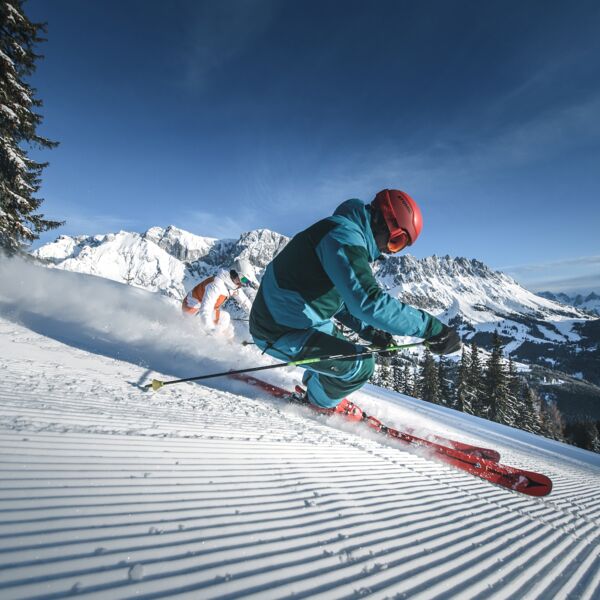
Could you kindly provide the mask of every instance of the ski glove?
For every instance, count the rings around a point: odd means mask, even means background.
[[[443,355],[452,353],[460,349],[462,343],[456,331],[444,324],[442,324],[442,330],[437,334],[429,338],[425,341],[425,345],[429,348],[432,353]]]
[[[392,334],[384,331],[375,329],[371,334],[371,338],[372,344],[376,347],[380,348],[384,348],[396,344]],[[378,352],[379,356],[386,358],[390,358],[396,354],[396,351],[389,351],[387,352]]]

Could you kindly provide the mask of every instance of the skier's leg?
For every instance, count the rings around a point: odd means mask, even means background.
[[[215,327],[215,331],[221,336],[227,339],[232,339],[234,336],[234,332],[233,327],[231,323],[231,319],[230,314],[226,311],[221,309],[219,312],[219,318],[217,323]]]
[[[309,400],[314,404],[323,408],[333,408],[347,395],[363,386],[373,373],[375,364],[373,356],[332,360],[324,360],[309,366],[303,380],[307,387]],[[365,347],[351,343],[345,338],[333,326],[328,330],[332,333],[315,330],[294,331],[282,336],[270,345],[256,338],[257,346],[267,353],[281,360],[297,360],[307,358],[335,355],[350,355],[364,352]]]
[[[333,408],[349,394],[361,388],[369,379],[372,375],[375,367],[375,359],[371,356],[365,357],[322,361],[309,366],[302,380],[307,387],[308,397],[312,403],[325,408]],[[298,358],[308,358],[314,356],[358,354],[365,351],[365,347],[354,344],[343,337],[336,331],[333,335],[317,331],[309,339]]]
[[[182,313],[186,315],[193,316],[197,315],[199,311],[199,304],[195,298],[189,293],[182,301],[182,306],[181,304]]]

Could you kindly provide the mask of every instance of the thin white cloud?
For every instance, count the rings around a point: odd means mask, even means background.
[[[136,220],[125,218],[118,216],[100,214],[96,215],[74,214],[68,214],[62,217],[66,222],[64,227],[57,230],[57,233],[64,233],[69,232],[68,235],[92,235],[123,230],[129,230],[135,227],[137,222]]]
[[[594,266],[600,267],[600,256],[596,255],[591,256],[577,257],[553,261],[533,263],[500,267],[499,270],[515,273],[527,274],[528,273],[543,272],[555,268],[562,268]]]
[[[487,142],[476,149],[485,166],[491,160],[494,166],[510,164],[522,165],[543,158],[547,158],[562,154],[566,151],[600,139],[600,96],[596,95],[580,103],[554,110],[550,110],[527,122],[519,124],[496,138],[489,147]]]
[[[600,291],[600,256],[594,255],[559,260],[501,267],[499,269],[515,278],[524,286],[534,291],[545,291],[575,293],[587,293],[591,291]]]
[[[397,141],[377,147],[368,147],[353,156],[347,156],[333,169],[323,174],[323,179],[318,192],[324,196],[342,197],[352,190],[353,195],[366,190],[370,193],[389,185],[402,185],[407,189],[417,189],[424,193],[444,187],[458,187],[471,184],[473,179],[484,174],[555,157],[592,143],[600,143],[600,94],[595,94],[578,103],[545,111],[528,120],[514,124],[484,138],[470,134],[479,129],[481,116],[469,124],[461,123],[460,129],[454,126],[440,133],[438,138],[422,142],[415,151],[399,151]]]
[[[593,291],[600,293],[600,274],[597,273],[588,275],[576,277],[558,278],[552,278],[540,280],[525,286],[533,291],[546,291],[572,293],[581,293],[586,294]]]
[[[88,236],[120,231],[120,230],[135,231],[140,223],[136,220],[128,219],[118,215],[115,216],[102,214],[90,215],[75,212],[75,213],[56,211],[60,213],[60,218],[65,221],[65,225],[53,230],[41,233],[39,239],[31,244],[31,249],[35,249],[46,243],[52,241],[61,235],[65,235],[74,237],[79,236]]]
[[[201,236],[220,238],[237,239],[241,233],[256,227],[256,223],[261,223],[258,215],[245,209],[240,208],[233,216],[224,213],[203,211],[190,211],[179,217],[174,220],[174,224],[182,229]]]

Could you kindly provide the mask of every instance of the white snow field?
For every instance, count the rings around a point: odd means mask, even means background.
[[[202,337],[193,320],[181,317],[176,306],[158,295],[90,276],[5,260],[0,261],[0,599],[21,598],[301,598],[441,598],[587,599],[600,598],[600,456],[369,386],[352,397],[373,414],[395,426],[406,425],[500,450],[504,463],[546,473],[554,480],[554,491],[546,498],[533,498],[495,486],[387,441],[356,425],[308,413],[268,397],[242,383],[221,379],[166,387],[154,394],[140,389],[151,377],[176,378],[268,362],[254,350]],[[280,369],[264,374],[273,383],[292,385],[299,373]]]

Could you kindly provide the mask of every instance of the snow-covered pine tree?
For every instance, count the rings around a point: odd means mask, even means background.
[[[495,331],[492,338],[492,349],[487,362],[484,383],[485,394],[482,403],[486,416],[491,420],[497,420],[499,394],[495,392],[498,385],[506,389],[506,379],[503,367],[502,360],[501,343],[497,331]]]
[[[546,403],[542,402],[543,429],[542,434],[545,436],[558,441],[565,441],[564,429],[565,429],[563,418],[557,405],[555,402]]]
[[[412,385],[410,386],[410,390],[409,395],[416,398],[419,398],[421,393],[420,378],[419,373],[419,369],[417,365],[414,365],[412,369]]]
[[[508,386],[510,394],[515,398],[519,398],[521,395],[521,379],[518,374],[513,360],[509,354],[508,361]]]
[[[369,383],[376,386],[380,386],[380,366],[376,359],[375,369],[370,379],[369,378]]]
[[[570,421],[565,428],[565,433],[569,442],[581,448],[596,452],[600,452],[600,433],[596,424],[594,421],[586,420]]]
[[[508,363],[507,382],[508,394],[507,399],[507,403],[501,403],[499,410],[500,414],[499,421],[508,425],[516,427],[534,433],[541,433],[541,402],[535,393],[528,385],[518,374],[511,356],[509,355]]]
[[[405,387],[404,378],[404,374],[403,361],[397,356],[392,357],[392,367],[393,387],[394,391],[402,393]]]
[[[518,397],[512,396],[509,384],[509,376],[504,362],[502,341],[497,331],[494,334],[492,342],[492,351],[488,361],[486,375],[486,394],[488,401],[490,418],[498,422],[509,426],[518,427],[520,408],[518,405]]]
[[[591,443],[589,449],[594,452],[600,453],[600,427],[598,426],[598,422],[594,423],[595,422],[590,422]]]
[[[378,386],[386,388],[392,390],[394,389],[393,372],[392,367],[390,363],[390,359],[384,358],[379,359],[379,377]]]
[[[459,363],[455,395],[455,402],[454,407],[458,410],[469,414],[473,414],[473,394],[469,387],[470,361],[470,357],[464,345],[462,349],[461,359]]]
[[[413,388],[413,381],[410,364],[408,361],[405,361],[403,369],[403,379],[404,385],[402,390],[401,390],[404,394],[408,395],[412,394]]]
[[[34,98],[36,91],[24,79],[32,75],[36,68],[35,61],[42,57],[34,52],[35,45],[45,40],[39,34],[46,31],[45,24],[33,23],[25,16],[22,6],[24,0],[1,0],[0,5],[0,247],[11,253],[18,251],[25,244],[37,239],[39,233],[60,226],[62,222],[45,219],[43,214],[37,212],[43,200],[34,196],[41,187],[41,173],[48,163],[39,163],[28,157],[26,146],[50,149],[58,144],[37,134],[36,131],[43,117],[34,110],[42,106],[41,100]]]
[[[423,361],[420,373],[420,398],[436,404],[440,404],[440,395],[437,364],[430,350],[426,347],[424,354]]]
[[[454,405],[454,400],[453,396],[452,383],[449,377],[449,368],[446,359],[441,355],[438,361],[438,385],[439,403],[444,406],[453,407]]]
[[[483,371],[480,359],[478,345],[472,340],[470,348],[470,361],[468,377],[468,388],[471,394],[471,399],[472,414],[486,418],[489,418],[487,412],[487,403],[485,403],[485,395]]]
[[[519,418],[518,427],[526,431],[537,434],[543,434],[541,400],[534,390],[525,381],[521,388],[520,399],[521,413]]]

